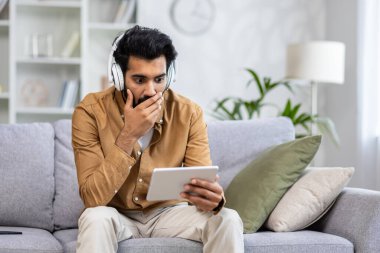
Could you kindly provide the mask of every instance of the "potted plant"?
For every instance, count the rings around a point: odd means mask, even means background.
[[[247,68],[245,69],[251,77],[246,86],[248,88],[253,83],[255,84],[258,91],[256,98],[246,100],[238,97],[227,97],[219,100],[215,100],[216,104],[212,111],[211,115],[217,119],[222,120],[238,120],[251,119],[260,117],[262,109],[267,106],[277,107],[278,111],[277,116],[281,116],[288,117],[292,122],[296,130],[299,127],[304,131],[295,133],[297,138],[303,137],[307,135],[311,135],[311,130],[310,125],[315,123],[321,134],[328,136],[336,146],[339,146],[339,137],[336,131],[335,126],[332,120],[326,117],[321,117],[318,115],[312,115],[309,113],[300,111],[302,103],[294,104],[290,98],[288,98],[286,103],[282,109],[277,106],[265,101],[268,94],[279,87],[283,86],[293,93],[293,90],[288,81],[282,81],[272,82],[271,78],[267,77],[260,78],[256,72],[253,69]]]

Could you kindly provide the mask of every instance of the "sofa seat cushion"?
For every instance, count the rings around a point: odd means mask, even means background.
[[[10,227],[0,226],[0,231],[19,231],[23,234],[11,235],[0,235],[0,252],[3,253],[63,253],[63,249],[61,245],[57,239],[49,232],[45,230],[41,229],[22,227]]]
[[[143,238],[139,239],[133,239],[125,240],[119,243],[118,253],[125,253],[129,252],[140,253],[157,253],[155,252],[176,253],[180,252],[183,253],[202,253],[202,246],[200,243],[184,239],[176,238]],[[75,253],[78,229],[68,229],[66,230],[55,231],[54,235],[60,242],[63,246],[65,253]]]
[[[245,252],[266,253],[271,253],[275,252],[288,253],[306,252],[311,253],[329,252],[334,253],[353,253],[354,249],[353,244],[349,241],[343,238],[333,235],[312,231],[299,231],[297,232],[286,232],[282,233],[268,232],[261,232],[244,235],[245,241]],[[118,253],[125,253],[129,252],[140,253],[150,253],[161,252],[170,253],[174,252],[189,253],[202,253],[202,244],[197,242],[178,238],[148,238],[146,239],[133,239],[122,241],[119,245]],[[78,229],[69,229],[55,232],[54,236],[60,241],[64,248],[64,253],[75,253],[77,235]]]
[[[335,253],[354,253],[354,247],[352,243],[346,239],[338,236],[314,231],[302,230],[304,231],[290,232],[271,232],[267,231],[244,235],[245,241],[245,253],[272,253],[276,252],[287,253],[295,253],[299,252],[316,253],[324,252]]]

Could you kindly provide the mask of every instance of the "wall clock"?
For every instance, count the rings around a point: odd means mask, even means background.
[[[214,21],[215,17],[216,9],[214,3],[210,0],[174,0],[171,5],[170,10],[170,17],[172,22],[176,29],[185,34],[192,35],[199,35],[205,33],[212,25]]]

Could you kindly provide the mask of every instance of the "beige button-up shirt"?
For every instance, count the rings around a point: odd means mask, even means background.
[[[153,207],[170,205],[187,200],[158,201],[147,201],[146,196],[153,168],[161,167],[202,166],[211,165],[210,153],[206,126],[201,108],[193,102],[169,89],[164,95],[161,113],[154,125],[154,130],[151,142],[148,147],[144,150],[136,143],[130,156],[115,144],[116,139],[124,124],[123,114],[124,110],[124,103],[120,92],[112,87],[104,91],[87,95],[75,109],[72,119],[72,144],[74,152],[79,186],[79,194],[84,203],[85,207],[106,206],[114,207],[120,212],[131,210],[148,210]]]

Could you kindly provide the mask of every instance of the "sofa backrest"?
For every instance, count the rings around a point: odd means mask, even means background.
[[[295,139],[295,133],[293,123],[288,118],[282,117],[277,117],[275,118],[265,118],[252,120],[238,121],[216,121],[208,123],[208,134],[212,161],[214,165],[218,165],[220,178],[219,182],[225,190],[236,174],[240,171],[253,160],[263,151],[271,146],[280,144]]]
[[[226,188],[236,174],[242,169],[260,153],[271,146],[295,139],[294,138],[294,128],[291,122],[286,118],[269,118],[247,121],[217,121],[208,123],[208,133],[211,152],[211,156],[214,165],[221,167],[219,172],[221,185]],[[60,120],[53,124],[56,133],[55,142],[55,177],[56,193],[54,203],[54,222],[56,230],[77,227],[77,222],[83,207],[82,201],[80,200],[74,158],[71,143],[71,120]]]
[[[54,186],[54,130],[51,124],[47,123],[34,123],[32,124],[0,125],[0,226],[18,226],[40,228],[53,231],[53,210]]]
[[[83,203],[79,196],[79,190],[74,159],[74,156],[71,141],[72,140],[71,133],[71,120],[60,120],[53,123],[55,134],[55,152],[54,157],[55,167],[55,197],[53,205],[54,215],[54,229],[58,230],[71,228],[75,228],[79,225],[77,224],[81,211],[84,207]]]

